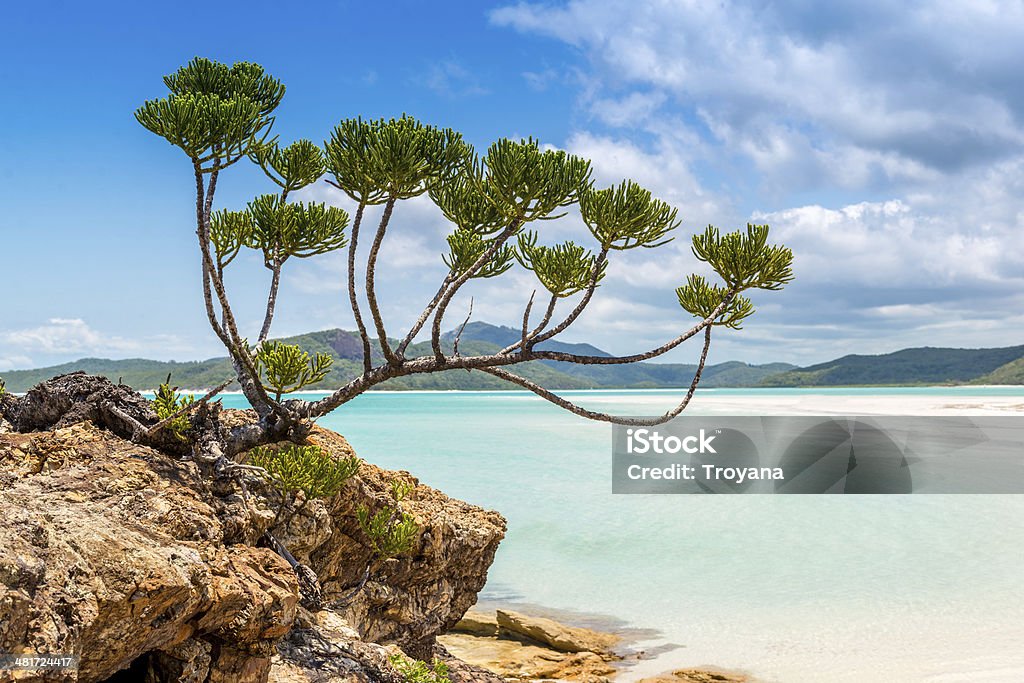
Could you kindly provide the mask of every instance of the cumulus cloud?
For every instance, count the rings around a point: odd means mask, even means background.
[[[0,331],[0,370],[22,369],[94,355],[106,357],[124,357],[134,355],[143,355],[150,358],[167,359],[173,357],[191,357],[197,349],[177,335],[162,334],[136,338],[127,338],[95,329],[81,318],[52,318],[37,326]]]
[[[598,180],[632,177],[678,207],[685,222],[678,241],[658,252],[622,254],[609,268],[609,291],[615,301],[663,301],[660,295],[698,267],[689,249],[689,235],[709,222],[728,230],[747,221],[771,224],[774,238],[794,248],[796,281],[781,294],[754,294],[759,311],[740,335],[720,335],[715,357],[812,362],[848,352],[881,352],[914,345],[989,346],[1019,342],[1024,335],[1024,306],[1024,179],[1024,91],[1014,85],[1024,53],[1024,5],[1009,2],[906,5],[877,2],[839,2],[817,7],[795,2],[649,3],[626,5],[608,0],[572,0],[560,4],[520,3],[493,11],[493,24],[557,39],[583,58],[576,101],[590,118],[568,138],[566,148],[594,159]],[[643,314],[645,325],[670,315],[671,302]]]
[[[793,152],[800,152],[810,162],[841,174],[847,160],[867,161],[888,178],[919,174],[923,168],[951,171],[1019,154],[1024,142],[1019,122],[1024,116],[1024,98],[1013,84],[1024,49],[1018,38],[1024,24],[1024,7],[1014,2],[907,5],[837,2],[822,6],[794,2],[658,3],[625,4],[607,0],[575,0],[563,5],[522,3],[493,11],[493,23],[554,37],[584,51],[596,70],[594,80],[612,87],[633,86],[647,98],[671,95],[679,107],[696,109],[714,135],[756,154],[763,168],[791,163]]]
[[[107,336],[93,329],[82,319],[51,318],[45,324],[34,327],[0,332],[0,340],[4,345],[31,351],[38,351],[46,353],[70,353],[89,352],[100,349],[108,349],[114,351],[130,351],[138,348],[138,343],[116,336]]]

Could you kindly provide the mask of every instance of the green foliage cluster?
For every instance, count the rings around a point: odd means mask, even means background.
[[[449,246],[449,253],[442,256],[444,262],[455,276],[460,276],[469,270],[487,251],[491,246],[491,241],[476,231],[459,228],[446,238]],[[514,253],[512,247],[503,244],[487,262],[471,276],[475,278],[491,278],[502,274],[512,267]]]
[[[357,519],[373,550],[379,558],[384,559],[399,556],[411,550],[419,529],[414,519],[401,510],[401,501],[412,491],[413,485],[399,480],[391,480],[391,492],[395,503],[384,506],[372,515],[366,506],[361,506],[357,511]]]
[[[325,173],[326,169],[323,153],[317,145],[308,139],[301,139],[282,149],[276,143],[255,145],[248,155],[252,161],[258,165],[271,180],[286,192],[298,190],[315,182]]]
[[[6,385],[5,381],[1,378],[0,379],[0,395],[2,395],[7,392],[6,391]]]
[[[415,660],[396,653],[390,656],[389,659],[392,665],[402,678],[405,683],[450,683],[448,666],[442,661],[436,658],[431,665],[419,660]]]
[[[297,345],[284,343],[279,341],[270,341],[261,345],[255,355],[256,366],[264,381],[264,388],[275,393],[276,401],[284,394],[294,392],[323,380],[328,374],[333,363],[333,357],[325,353],[318,353],[312,358]]]
[[[734,294],[713,324],[738,329],[742,321],[755,311],[750,300],[738,293],[751,289],[778,290],[793,279],[792,265],[793,253],[788,247],[767,244],[769,226],[748,224],[745,233],[739,231],[723,234],[713,226],[708,226],[704,232],[693,237],[693,253],[700,260],[709,264],[724,279],[725,285],[709,284],[701,275],[688,276],[687,284],[677,289],[676,293],[681,306],[696,317],[706,319],[714,312],[730,292]]]
[[[334,184],[360,205],[376,205],[391,200],[408,199],[425,193],[437,182],[452,175],[464,163],[469,150],[458,133],[450,129],[441,129],[425,125],[407,115],[397,119],[367,121],[360,118],[343,120],[333,131],[330,140],[325,143],[327,169],[334,177]]]
[[[284,96],[285,88],[280,82],[266,74],[260,65],[241,61],[231,66],[197,57],[173,74],[166,76],[164,82],[171,94],[165,98],[147,101],[135,113],[136,118],[143,126],[184,151],[196,167],[204,172],[226,167],[245,157],[257,146],[265,142],[273,121],[271,114]]]
[[[304,204],[300,202],[289,203],[280,195],[266,194],[258,197],[249,203],[247,208],[248,220],[238,218],[232,219],[249,232],[238,236],[245,246],[263,252],[265,264],[269,269],[282,264],[290,257],[306,258],[343,248],[347,243],[345,232],[348,222],[348,214],[343,210],[317,203]]]
[[[222,270],[230,264],[243,246],[263,253],[265,266],[272,270],[281,266],[291,257],[306,258],[335,251],[347,245],[348,214],[343,210],[321,203],[287,202],[287,193],[315,182],[324,173],[324,163],[321,150],[308,140],[300,140],[281,150],[275,142],[260,144],[250,155],[272,180],[283,189],[280,194],[265,194],[255,198],[241,211],[220,210],[211,215],[210,236],[219,266]]]
[[[653,248],[668,243],[672,238],[665,237],[680,224],[677,218],[677,211],[664,202],[653,198],[650,192],[631,181],[625,181],[618,186],[584,193],[580,199],[580,209],[582,218],[599,244],[605,249],[626,250],[638,247]]]
[[[194,403],[195,398],[192,394],[178,396],[176,389],[169,386],[170,376],[167,381],[161,384],[155,393],[153,401],[153,406],[158,418],[163,421]],[[180,440],[187,440],[186,432],[192,427],[187,414],[183,414],[170,421],[166,428]]]
[[[319,446],[307,446],[289,445],[278,449],[263,447],[253,449],[248,456],[250,464],[264,469],[276,487],[284,494],[293,494],[301,490],[305,495],[305,500],[331,497],[341,489],[345,482],[357,473],[361,463],[360,459],[355,456],[336,458],[326,453]]]
[[[534,230],[519,234],[515,258],[526,269],[534,272],[540,283],[555,297],[565,298],[589,288],[592,278],[599,282],[604,276],[608,261],[600,261],[587,250],[571,241],[551,247],[537,245],[537,234]]]

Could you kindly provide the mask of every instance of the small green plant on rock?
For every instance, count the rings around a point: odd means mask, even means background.
[[[276,401],[280,401],[282,395],[300,390],[305,387],[323,380],[328,374],[333,363],[333,357],[319,352],[313,358],[298,346],[274,341],[263,343],[255,355],[255,364],[263,380],[263,387],[268,391],[274,391]]]
[[[339,492],[346,481],[357,473],[361,463],[359,457],[351,456],[336,458],[325,452],[318,446],[290,445],[276,450],[265,447],[253,449],[249,457],[250,464],[265,470],[270,481],[281,494],[281,501],[275,521],[279,520],[284,510],[290,503],[294,504],[299,490],[304,494],[301,503],[293,511],[288,521],[311,500],[317,498],[328,498]]]
[[[450,683],[449,671],[447,665],[442,661],[436,658],[431,665],[419,660],[411,659],[399,654],[394,654],[389,657],[390,662],[406,683]]]
[[[161,384],[157,390],[153,400],[154,410],[161,421],[173,417],[166,427],[177,438],[182,441],[188,440],[186,434],[191,427],[191,423],[185,409],[191,406],[196,399],[192,394],[179,395],[176,390],[169,385],[170,375],[166,382]]]
[[[391,483],[391,491],[394,501],[394,505],[386,505],[372,515],[367,507],[361,505],[357,512],[357,519],[373,550],[379,559],[387,559],[404,554],[411,550],[419,529],[413,517],[401,510],[401,502],[414,488],[411,483],[394,479]]]

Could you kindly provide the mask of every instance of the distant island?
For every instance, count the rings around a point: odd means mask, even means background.
[[[860,386],[948,384],[1024,384],[1024,345],[989,349],[913,348],[880,355],[848,355],[828,362],[802,367],[780,362],[754,365],[733,360],[705,367],[700,387],[717,388]],[[189,389],[211,388],[234,374],[227,357],[198,361],[158,361],[143,359],[114,360],[87,358],[51,367],[0,373],[9,391],[22,392],[55,375],[81,370],[120,381],[139,390],[153,389],[171,375],[173,385]],[[689,384],[696,366],[692,364],[640,363],[629,365],[578,365],[555,361],[533,361],[520,367],[521,375],[555,390],[675,388]],[[362,345],[356,332],[332,329],[282,339],[312,353],[328,353],[336,360],[329,376],[309,389],[335,389],[360,373]],[[378,387],[384,390],[503,390],[515,387],[482,372],[461,372],[396,378]],[[466,326],[460,341],[460,349],[466,353],[492,353],[520,339],[520,330],[476,321]],[[593,345],[546,341],[537,348],[591,355],[611,355]],[[408,356],[430,353],[429,343],[411,345]],[[449,351],[454,334],[449,331],[442,340]]]

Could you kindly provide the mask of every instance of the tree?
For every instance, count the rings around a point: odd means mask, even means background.
[[[790,249],[768,243],[769,227],[763,224],[724,234],[712,226],[693,237],[692,252],[721,278],[717,284],[693,274],[675,291],[681,307],[699,322],[661,346],[635,355],[600,357],[537,349],[537,345],[567,330],[589,305],[615,252],[660,247],[673,239],[672,232],[681,225],[676,210],[632,181],[599,190],[591,179],[590,162],[562,151],[542,149],[537,140],[498,140],[481,155],[454,130],[432,127],[407,116],[388,120],[343,119],[321,148],[304,139],[283,147],[269,134],[286,88],[258,65],[244,62],[230,66],[198,57],[163,80],[170,94],[144,103],[134,114],[141,124],[183,151],[192,165],[196,190],[196,232],[201,260],[204,301],[209,323],[228,351],[242,389],[259,418],[259,423],[204,446],[215,448],[226,457],[260,444],[285,438],[301,440],[312,422],[376,385],[396,377],[460,369],[485,372],[522,387],[563,408],[590,419],[637,425],[657,425],[683,412],[696,390],[716,326],[737,329],[755,309],[743,292],[753,289],[778,290],[792,279]],[[363,348],[363,373],[326,397],[310,402],[286,395],[326,376],[330,358],[311,358],[299,349],[269,340],[284,263],[347,248],[347,292]],[[656,358],[701,333],[704,339],[698,365],[689,389],[678,405],[653,419],[624,418],[585,409],[514,373],[510,368],[530,360],[555,360],[583,364],[624,364]],[[414,324],[394,347],[380,312],[375,281],[378,255],[398,203],[425,194],[453,225],[442,260],[450,270]],[[441,332],[447,310],[470,279],[499,277],[517,265],[534,273],[547,298],[539,322],[532,319],[536,290],[525,303],[519,341],[491,355],[462,355],[457,348],[464,321],[449,353],[442,347]],[[264,321],[253,344],[239,331],[225,287],[225,271],[243,247],[260,251],[271,274]],[[257,197],[242,211],[212,211],[219,175],[242,159],[252,160],[280,190]],[[542,244],[543,222],[565,217],[573,206],[595,242],[590,250],[571,241],[553,245]],[[330,205],[287,202],[289,194],[318,181],[323,176],[356,204],[354,216]],[[377,230],[369,229],[369,249],[361,261],[359,243],[367,208],[382,206]],[[428,328],[432,353],[413,358],[405,356],[411,342]],[[358,284],[364,289],[368,311],[359,306]],[[376,363],[372,346],[378,346],[382,360]]]

